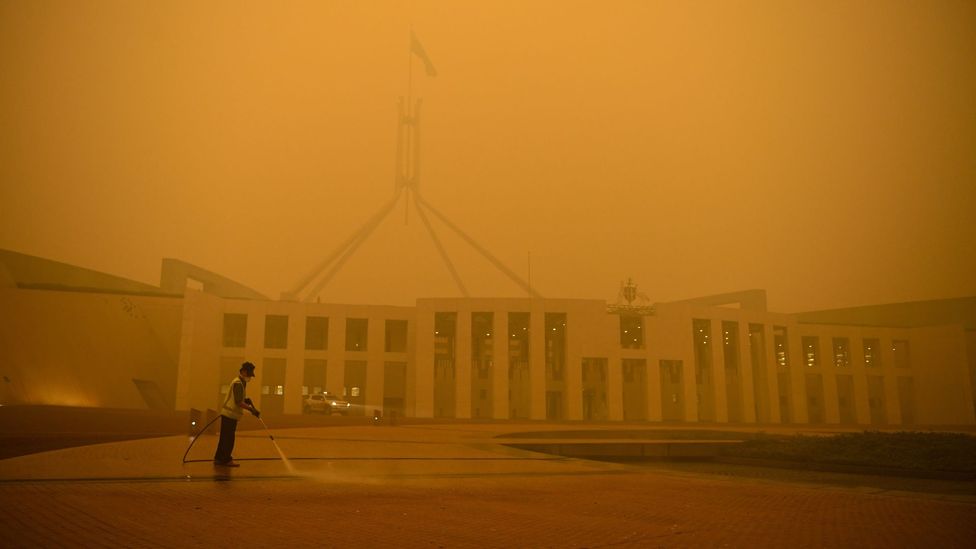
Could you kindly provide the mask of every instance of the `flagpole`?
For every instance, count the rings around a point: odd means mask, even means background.
[[[413,140],[412,137],[412,129],[408,133],[405,153],[404,170],[404,184],[407,185],[407,192],[404,197],[404,224],[408,225],[409,206],[410,196],[410,184],[409,177],[412,171],[410,167],[410,159],[412,155]],[[405,114],[408,124],[412,124],[412,70],[413,60],[412,41],[410,46],[408,46],[408,95],[406,105]],[[410,24],[410,34],[411,42],[413,39],[413,28]]]
[[[412,104],[412,60],[413,56],[412,45],[412,41],[411,43],[411,47],[408,47],[408,99],[407,103],[408,111],[408,116],[409,116]],[[411,32],[411,40],[413,39],[413,30],[411,25],[410,34]]]

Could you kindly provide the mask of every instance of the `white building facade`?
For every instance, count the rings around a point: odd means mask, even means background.
[[[270,299],[218,275],[176,260],[164,260],[160,287],[156,287],[0,249],[0,403],[196,410],[216,409],[243,361],[257,365],[255,386],[247,390],[265,414],[301,414],[306,394],[328,391],[351,402],[353,414],[371,415],[374,410],[419,418],[601,422],[885,426],[971,426],[976,424],[976,297],[795,314],[768,312],[763,291],[749,291],[642,307],[612,306],[601,300],[522,298],[468,298],[420,299],[410,307],[309,303]]]
[[[642,311],[610,310],[604,301],[555,299],[420,299],[414,307],[357,306],[229,299],[187,291],[183,321],[194,329],[183,331],[177,381],[176,408],[212,408],[244,359],[256,363],[262,410],[300,414],[304,395],[327,390],[352,402],[355,413],[396,412],[409,417],[594,421],[841,424],[849,425],[973,424],[972,335],[961,326],[902,328],[800,323],[796,316],[749,309],[667,302]]]

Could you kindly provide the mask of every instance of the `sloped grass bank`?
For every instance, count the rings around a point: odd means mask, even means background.
[[[976,474],[976,437],[957,433],[919,432],[885,432],[868,431],[860,433],[839,434],[830,436],[795,435],[787,437],[760,435],[723,450],[722,455],[728,457],[793,462],[801,466],[821,464],[922,472],[945,472],[969,475]]]

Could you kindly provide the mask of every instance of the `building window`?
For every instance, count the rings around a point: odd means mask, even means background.
[[[476,312],[472,314],[471,329],[471,349],[472,371],[477,373],[477,379],[490,379],[490,369],[493,363],[494,342],[493,335],[493,312]]]
[[[247,314],[241,314],[225,313],[223,321],[223,347],[245,347],[247,326]]]
[[[489,312],[476,312],[472,313],[471,334],[472,358],[474,359],[486,353],[490,355],[493,347],[493,313]]]
[[[567,333],[567,318],[565,313],[545,313],[545,329],[546,371],[548,381],[562,381],[566,359]]]
[[[910,361],[909,342],[906,340],[892,340],[892,349],[894,356],[894,366],[897,368],[910,368]]]
[[[530,314],[522,312],[509,312],[507,321],[508,339],[508,369],[509,385],[508,390],[509,418],[528,419],[531,406],[531,399],[529,373],[529,348],[530,336],[529,332]]]
[[[581,367],[582,379],[582,416],[584,420],[605,420],[609,417],[607,378],[608,362],[606,358],[583,358]]]
[[[365,397],[367,393],[367,365],[366,361],[360,360],[346,360],[344,367],[343,395],[352,405],[347,414],[354,416],[360,416],[365,415],[367,407]]]
[[[367,351],[368,319],[347,318],[346,323],[345,351]]]
[[[819,341],[818,337],[812,336],[804,336],[801,341],[802,350],[804,358],[805,365],[812,368],[819,366]]]
[[[700,385],[709,385],[711,381],[712,356],[710,334],[711,324],[710,320],[704,319],[693,319],[693,333],[694,351],[696,374],[696,383]]]
[[[527,369],[529,354],[529,313],[509,313],[508,323],[509,331],[509,355],[510,363],[524,364]]]
[[[283,349],[287,347],[288,329],[288,317],[284,315],[267,315],[265,318],[265,348],[272,349]]]
[[[834,363],[837,368],[845,368],[850,365],[849,346],[849,338],[833,338],[832,343],[833,347]]]
[[[881,348],[879,339],[875,338],[866,338],[863,340],[864,366],[869,368],[881,366]]]
[[[453,312],[445,312],[441,313],[435,313],[434,331],[435,361],[450,361],[452,371],[456,347],[456,337],[457,313]]]
[[[407,320],[386,320],[385,327],[385,339],[384,348],[385,352],[406,352],[407,330]]]
[[[738,376],[739,357],[738,322],[722,322],[722,340],[723,359],[727,383],[734,382]]]
[[[319,394],[325,391],[326,384],[327,362],[323,359],[305,359],[304,364],[302,395]]]
[[[284,412],[284,399],[287,364],[286,358],[272,358],[266,357],[263,361],[263,369],[259,369],[261,388],[261,402],[258,406],[262,412],[271,415]]]
[[[638,349],[643,348],[644,344],[643,330],[642,325],[642,317],[635,315],[622,315],[619,317],[620,323],[620,330],[619,337],[621,348],[628,349]]]
[[[328,318],[324,317],[308,316],[306,320],[305,345],[305,350],[325,350],[328,346]]]
[[[774,326],[773,330],[774,336],[774,349],[776,360],[778,367],[787,368],[789,365],[789,356],[788,333],[786,328],[781,326]]]
[[[673,384],[681,383],[682,379],[682,361],[668,360],[662,360],[661,363],[662,367],[667,373],[668,380]]]

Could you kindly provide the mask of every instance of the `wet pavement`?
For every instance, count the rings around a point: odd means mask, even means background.
[[[853,475],[817,475],[706,463],[613,463],[567,458],[517,449],[500,443],[499,434],[539,429],[539,424],[433,424],[392,426],[358,426],[240,431],[235,454],[241,468],[214,468],[211,460],[217,437],[203,435],[182,462],[189,437],[175,436],[84,446],[0,460],[0,529],[4,547],[78,546],[91,547],[265,547],[932,547],[972,547],[976,538],[976,493],[971,486],[947,481],[889,480]]]

